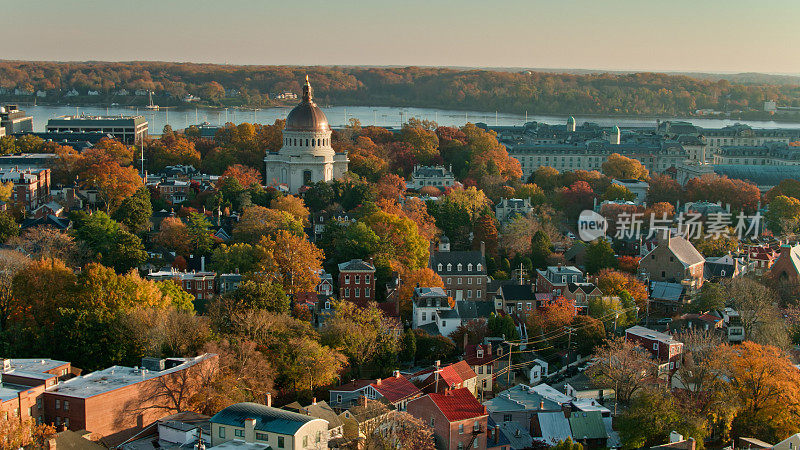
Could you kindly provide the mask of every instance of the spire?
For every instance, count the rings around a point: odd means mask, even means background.
[[[305,80],[305,84],[303,88],[303,101],[305,102],[309,102],[312,100],[313,96],[313,92],[310,84],[308,75],[306,74]]]

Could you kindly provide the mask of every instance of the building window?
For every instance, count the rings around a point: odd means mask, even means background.
[[[430,422],[430,426],[433,427],[434,427],[435,423],[435,418],[433,417],[431,417]]]
[[[457,284],[461,285],[462,283],[462,279],[463,278],[459,277],[457,279]]]
[[[55,402],[55,409],[60,409],[61,405],[61,401],[58,399],[56,399]]]
[[[656,351],[658,350],[658,345],[659,344],[655,343],[653,345],[653,350],[657,350]]]
[[[268,441],[268,434],[264,433],[256,433],[256,439],[264,442]]]
[[[350,284],[350,277],[349,275],[345,275],[344,280],[345,280],[345,284]]]
[[[458,272],[462,271],[462,265],[463,264],[459,263],[457,265],[457,271],[460,271]]]
[[[370,275],[365,275],[365,279],[364,280],[365,284],[369,284],[371,281]]]
[[[472,279],[473,278],[469,277],[467,279],[467,284],[470,285],[472,284]]]
[[[472,271],[473,266],[472,265],[470,262],[467,266],[467,271]]]
[[[427,320],[427,317],[426,312],[422,312],[421,317],[421,319],[423,322]]]
[[[360,275],[355,275],[355,284],[360,284]]]
[[[477,271],[482,271],[482,264],[478,263],[480,264],[477,264]]]
[[[220,426],[218,433],[218,437],[220,438],[224,438],[226,437],[225,432],[225,427]]]
[[[63,405],[64,407],[63,409],[66,411],[70,410],[69,409],[69,401],[65,400]]]
[[[443,320],[441,324],[443,326],[441,327],[446,327],[446,321]]]
[[[370,297],[370,294],[371,292],[370,288],[365,288],[365,297]]]
[[[342,401],[342,396],[341,394],[337,394],[337,403],[341,403]]]
[[[447,271],[452,271],[452,264],[448,263],[447,267]]]
[[[468,290],[466,291],[467,293],[467,298],[472,298],[472,290]]]
[[[345,297],[349,298],[350,294],[350,290],[349,288],[345,288],[344,293],[345,291]]]
[[[452,280],[449,276],[447,279],[447,283],[448,285],[452,284]]]
[[[462,450],[464,449],[464,445],[463,442],[459,442],[457,446],[457,448],[458,450]]]
[[[245,435],[245,431],[242,429],[235,429],[234,433],[236,437],[242,437],[242,439]]]
[[[441,272],[443,270],[443,266],[440,262],[437,267],[438,272]]]
[[[464,424],[462,423],[463,424],[459,424],[458,429],[459,434],[463,434],[464,432]]]
[[[512,415],[510,414],[504,414],[503,419],[504,422],[511,422],[512,420]]]
[[[282,436],[278,436],[278,448],[284,448],[285,444],[284,442],[285,438]]]
[[[355,290],[355,296],[356,298],[360,297],[360,288],[356,287]]]

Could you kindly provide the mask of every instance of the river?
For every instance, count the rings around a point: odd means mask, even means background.
[[[21,105],[34,119],[34,131],[44,131],[48,119],[64,115],[84,114],[89,115],[143,115],[148,119],[150,134],[159,134],[166,123],[176,130],[204,122],[219,125],[229,122],[273,123],[277,119],[284,119],[292,107],[274,107],[256,110],[232,108],[226,109],[202,108],[163,109],[156,111],[120,106],[98,107],[45,106]],[[351,106],[322,107],[331,125],[335,127],[344,125],[352,118],[358,119],[362,125],[397,127],[410,118],[433,120],[442,126],[461,126],[468,122],[474,123],[483,122],[489,125],[522,125],[525,121],[525,115],[418,108]],[[747,124],[754,128],[800,128],[800,123],[782,123],[771,121],[758,121],[698,118],[679,119],[666,117],[661,120],[683,120],[702,127],[718,128],[737,123]],[[606,126],[655,126],[656,118],[599,117],[575,115],[576,123],[581,124],[587,121]],[[554,124],[565,123],[567,117],[529,114],[526,120]]]

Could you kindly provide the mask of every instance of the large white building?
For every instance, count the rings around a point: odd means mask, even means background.
[[[291,193],[297,193],[301,187],[321,181],[328,182],[343,175],[348,169],[348,160],[346,154],[337,154],[331,146],[331,130],[326,116],[313,100],[312,90],[307,77],[302,100],[288,115],[283,133],[283,147],[277,152],[269,152],[265,158],[266,184],[284,189]]]

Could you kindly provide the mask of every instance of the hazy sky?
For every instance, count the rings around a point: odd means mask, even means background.
[[[632,70],[800,73],[800,0],[495,0],[339,0],[0,0],[0,26],[3,30],[1,59],[48,60],[155,60],[243,64],[334,65],[400,65],[577,68]]]

